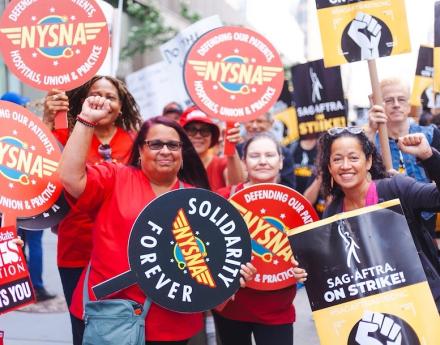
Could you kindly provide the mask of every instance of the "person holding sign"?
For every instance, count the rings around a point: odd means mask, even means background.
[[[94,129],[91,144],[87,156],[87,163],[94,164],[105,161],[128,163],[130,156],[134,136],[141,123],[141,117],[137,104],[123,82],[110,76],[94,76],[91,80],[79,87],[66,93],[58,90],[51,90],[45,98],[44,106],[43,121],[52,131],[61,144],[65,145],[72,129],[77,120],[77,116],[81,111],[81,107],[85,99],[90,96],[102,96],[110,101],[111,111],[105,121],[100,121]],[[70,306],[73,292],[84,268],[89,263],[92,246],[92,229],[94,220],[85,212],[72,208],[58,226],[57,261],[65,298],[68,306]],[[59,111],[67,111],[70,128],[62,129],[54,128],[54,118]],[[75,339],[75,320],[71,314],[72,330],[74,338],[74,344],[81,344],[82,339]]]
[[[239,344],[243,345],[252,344],[252,333],[257,345],[272,344],[276,338],[276,345],[293,345],[293,323],[295,319],[295,312],[293,304],[293,300],[296,294],[296,284],[280,290],[264,291],[247,288],[239,290],[233,300],[229,301],[223,309],[214,312],[214,317],[222,344],[227,345]],[[238,190],[260,183],[277,183],[280,171],[283,164],[283,159],[281,147],[274,137],[268,133],[260,133],[251,138],[243,145],[243,162],[248,173],[248,182],[219,189],[218,193],[227,199]]]
[[[91,268],[88,282],[89,288],[129,270],[127,250],[130,231],[138,215],[147,204],[158,196],[182,186],[208,188],[209,185],[203,165],[183,129],[175,122],[162,117],[153,118],[144,123],[134,141],[129,166],[107,162],[95,165],[86,164],[95,126],[110,116],[111,101],[97,95],[88,97],[83,104],[81,113],[64,150],[60,165],[60,177],[66,190],[70,195],[75,208],[90,214],[95,220],[93,230],[94,243],[91,256]],[[147,344],[158,341],[166,341],[172,344],[184,344],[202,328],[202,313],[183,314],[167,310],[153,303],[146,319],[146,334]],[[135,285],[115,293],[110,297],[130,299],[140,304],[144,304],[145,296],[139,287]],[[71,310],[79,323],[83,313],[82,302],[82,280],[76,288],[72,301]],[[244,279],[251,279],[255,273],[252,264],[248,266],[242,265],[241,270]],[[91,300],[95,300],[93,291],[89,289]]]
[[[426,137],[430,145],[440,151],[440,132],[434,125],[422,126],[409,122],[408,117],[410,111],[409,96],[410,98],[409,87],[400,80],[395,78],[381,80],[380,86],[383,98],[383,106],[379,105],[374,105],[369,111],[369,125],[367,133],[371,140],[375,139],[380,148],[378,136],[376,133],[379,124],[386,123],[389,140],[390,149],[393,168],[400,173],[403,173],[416,179],[417,181],[429,183],[430,180],[423,168],[417,161],[416,157],[401,150],[397,142],[397,138],[414,133],[423,133]],[[431,212],[424,212],[420,215],[422,218],[422,223],[434,236],[435,214]]]
[[[218,126],[214,123],[210,117],[195,106],[186,109],[183,113],[180,119],[180,123],[185,130],[195,149],[203,163],[207,173],[211,189],[214,191],[229,184],[235,184],[243,181],[243,175],[239,157],[236,151],[230,156],[222,157],[216,156],[212,149],[219,142],[220,130]],[[235,127],[228,130],[228,140],[233,140],[238,141],[239,137],[239,128]]]
[[[332,200],[324,212],[324,218],[343,212],[354,210],[389,200],[399,198],[424,269],[438,309],[440,310],[440,264],[434,244],[428,232],[420,223],[420,211],[440,211],[440,152],[430,146],[425,136],[421,133],[409,134],[398,139],[398,147],[402,152],[413,155],[419,160],[427,173],[436,184],[421,183],[410,177],[399,174],[389,177],[376,148],[369,140],[362,128],[358,127],[331,128],[319,139],[319,168],[322,174],[322,186],[325,196],[331,196]],[[295,273],[296,278],[303,282],[308,275],[303,269],[296,268]]]

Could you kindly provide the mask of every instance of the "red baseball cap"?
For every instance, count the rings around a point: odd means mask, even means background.
[[[211,143],[210,148],[218,143],[220,134],[220,129],[212,120],[208,115],[203,112],[196,106],[191,106],[185,110],[180,118],[180,123],[183,128],[189,124],[195,122],[200,122],[209,125],[212,135]]]

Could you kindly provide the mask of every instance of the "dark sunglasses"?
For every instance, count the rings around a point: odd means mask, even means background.
[[[207,136],[211,135],[211,129],[207,126],[198,127],[194,126],[189,126],[185,127],[185,129],[186,133],[190,136],[196,136],[198,132],[203,137],[209,137]]]
[[[179,141],[172,141],[164,142],[160,140],[146,140],[145,142],[149,148],[150,150],[157,151],[161,150],[165,145],[167,146],[168,150],[173,151],[177,151],[182,147],[183,143]]]
[[[112,150],[109,144],[100,144],[98,147],[98,152],[105,162],[106,161],[112,161],[112,156],[111,158]]]
[[[347,132],[354,135],[357,135],[363,132],[364,131],[362,127],[352,126],[348,126],[350,127],[335,127],[328,129],[327,133],[332,136],[340,135],[341,134],[345,132]]]

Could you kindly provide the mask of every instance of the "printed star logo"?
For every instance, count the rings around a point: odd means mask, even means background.
[[[262,214],[265,214],[266,212],[266,210],[264,208],[260,210],[261,215]]]
[[[48,10],[52,13],[56,12],[55,11],[55,8],[53,7],[52,7]]]
[[[11,187],[11,190],[14,186],[14,184],[13,183],[9,183],[8,185],[10,189]]]
[[[31,182],[32,185],[35,185],[37,183],[36,180],[32,179]]]
[[[280,216],[281,219],[284,219],[286,217],[284,213],[283,212]]]

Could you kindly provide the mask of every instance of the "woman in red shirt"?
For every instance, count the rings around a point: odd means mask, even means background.
[[[53,90],[48,93],[44,103],[43,121],[52,131],[61,144],[65,145],[76,121],[76,115],[80,113],[83,102],[89,96],[99,96],[104,97],[110,101],[110,107],[109,116],[98,124],[94,129],[91,144],[87,154],[87,164],[95,164],[105,161],[128,163],[133,143],[133,139],[141,123],[141,118],[137,104],[123,82],[112,77],[106,76],[95,76],[91,80],[79,87],[66,93],[59,90]],[[70,307],[73,292],[78,282],[82,272],[89,262],[92,246],[92,229],[94,220],[86,213],[73,207],[58,226],[57,262],[66,301]],[[54,117],[58,111],[67,111],[69,128],[54,128]],[[75,339],[75,321],[71,315],[73,339],[74,345],[81,345],[82,339]]]
[[[243,181],[243,173],[239,157],[236,151],[230,156],[218,156],[212,148],[219,143],[220,131],[219,127],[214,123],[210,117],[195,106],[186,109],[183,113],[180,119],[180,123],[185,130],[201,160],[206,170],[211,189],[214,191],[220,188],[224,187],[228,184],[235,184]],[[239,127],[229,129],[228,135],[233,137],[233,141],[239,139]]]
[[[77,198],[74,206],[81,210],[90,214],[95,220],[93,230],[93,243],[89,281],[89,293],[93,301],[92,286],[127,271],[129,267],[127,252],[128,240],[132,226],[144,206],[157,197],[171,190],[179,188],[180,181],[188,186],[192,185],[203,188],[208,188],[208,182],[202,164],[186,134],[178,124],[162,117],[153,118],[143,124],[135,140],[129,166],[104,162],[95,166],[86,165],[86,158],[92,138],[94,125],[108,116],[110,102],[101,96],[87,98],[83,105],[81,113],[62,155],[59,171],[65,189],[72,197]],[[153,344],[160,341],[165,341],[175,344],[186,344],[187,340],[202,329],[202,313],[185,314],[169,311],[153,303],[146,319],[146,344]],[[146,297],[137,285],[121,290],[111,298],[127,298],[142,304]],[[77,285],[72,302],[71,311],[78,319],[82,317],[82,282]],[[254,271],[252,265],[242,265],[242,273],[246,279],[252,278]]]
[[[263,291],[247,288],[239,290],[235,296],[234,300],[229,301],[223,309],[214,312],[215,321],[222,345],[251,345],[253,333],[256,345],[293,345],[293,323],[295,319],[295,312],[293,304],[293,300],[296,294],[296,285],[284,289],[272,291]],[[281,147],[274,137],[266,133],[254,136],[245,143],[243,150],[243,161],[248,174],[248,182],[220,189],[216,192],[227,199],[238,190],[260,183],[276,183],[283,163]]]

